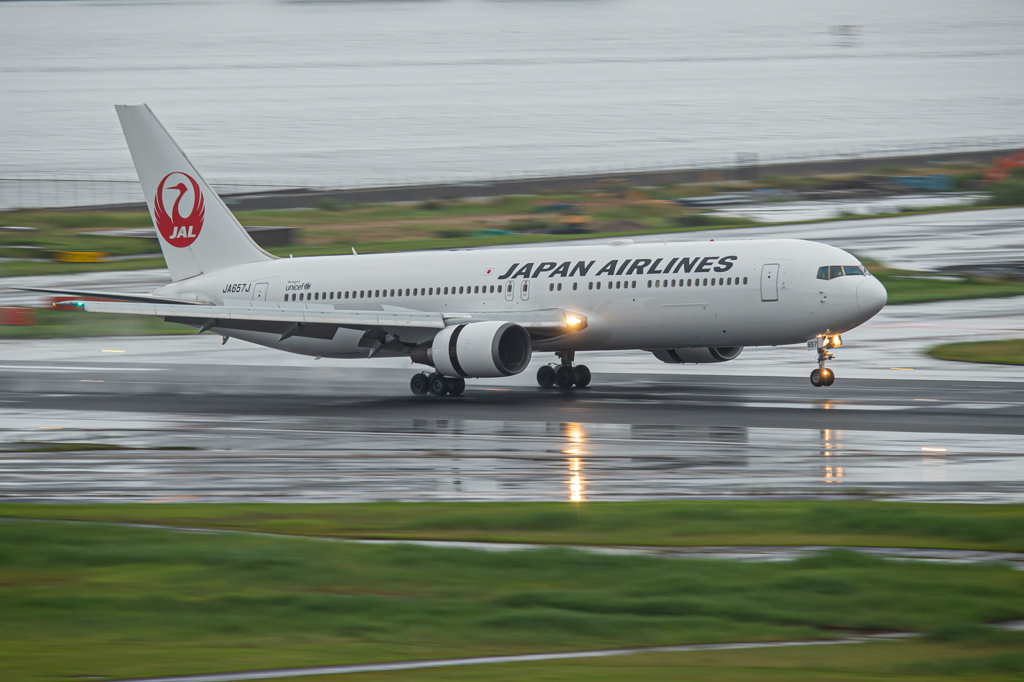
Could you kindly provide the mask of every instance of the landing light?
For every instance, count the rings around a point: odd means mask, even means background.
[[[827,349],[837,348],[842,346],[842,340],[840,334],[834,334],[836,335],[826,336],[823,340],[824,347]]]
[[[566,322],[569,327],[575,327],[581,324],[582,320],[579,316],[570,315],[566,317]]]

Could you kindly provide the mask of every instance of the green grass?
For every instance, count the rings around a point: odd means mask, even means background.
[[[30,339],[75,337],[195,334],[197,330],[180,324],[170,323],[156,317],[140,315],[89,313],[79,310],[44,309],[35,310],[36,325],[0,325],[0,339]]]
[[[981,624],[1024,617],[1024,573],[1003,567],[894,562],[842,551],[827,552],[790,563],[775,564],[601,556],[556,549],[508,553],[401,546],[360,546],[292,538],[201,534],[149,529],[43,522],[0,523],[0,649],[0,678],[30,682],[91,676],[117,678],[404,659],[699,642],[835,637],[846,631],[906,630],[933,633],[982,632]]]
[[[888,295],[888,305],[900,305],[952,300],[1011,297],[1024,295],[1024,281],[1019,280],[970,277],[944,278],[937,278],[929,273],[892,270],[868,266],[886,288]]]
[[[12,277],[46,275],[61,275],[88,272],[106,272],[148,269],[162,269],[166,267],[165,261],[161,256],[151,258],[137,258],[115,261],[95,263],[65,263],[30,260],[23,260],[0,262],[0,277]]]
[[[1024,339],[1011,339],[988,341],[952,343],[938,346],[928,351],[931,356],[940,359],[965,362],[1017,365],[1024,365]]]
[[[550,662],[509,664],[351,675],[332,675],[315,678],[320,682],[429,682],[448,681],[525,682],[529,681],[618,682],[625,680],[642,680],[646,682],[747,682],[754,680],[769,682],[846,682],[906,678],[921,682],[958,682],[966,679],[992,682],[1018,680],[1024,675],[1024,635],[1007,633],[992,636],[983,641],[953,642],[922,640],[850,645],[753,650],[642,654],[621,657]],[[284,682],[298,682],[310,678],[287,678]]]
[[[519,542],[552,544],[677,546],[752,545],[788,545],[920,547],[1024,551],[1024,505],[929,505],[867,501],[822,502],[812,501],[661,501],[657,502],[517,503],[393,503],[281,505],[273,504],[186,504],[164,505],[126,504],[36,505],[0,504],[0,517],[142,523],[328,537]]]

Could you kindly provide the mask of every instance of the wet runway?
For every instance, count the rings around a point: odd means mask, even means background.
[[[824,392],[802,378],[665,373],[618,372],[616,362],[594,362],[595,382],[591,388],[569,392],[537,389],[523,380],[474,382],[460,399],[416,398],[407,393],[409,367],[260,367],[248,364],[178,366],[133,362],[121,354],[122,362],[67,362],[45,365],[3,365],[0,377],[7,389],[0,400],[0,499],[41,500],[352,501],[383,500],[570,500],[867,495],[905,499],[1020,502],[1024,497],[1024,381],[987,381],[847,379]],[[102,444],[111,450],[75,450],[74,443]]]
[[[875,496],[900,500],[1024,501],[1024,367],[952,363],[929,358],[926,349],[950,341],[1018,337],[1024,334],[1024,298],[891,306],[845,337],[832,366],[839,378],[831,389],[814,389],[807,379],[815,355],[801,347],[749,348],[735,361],[712,365],[666,366],[644,352],[588,353],[577,357],[595,372],[590,388],[566,393],[536,388],[533,377],[542,355],[522,375],[498,380],[473,380],[461,399],[414,398],[408,391],[409,360],[318,361],[232,341],[223,347],[217,335],[135,338],[60,339],[0,342],[0,499],[39,500],[596,500],[692,497]],[[1000,249],[1000,262],[1020,261],[1024,210],[1007,210],[743,230],[729,236],[815,236],[862,253],[883,248],[904,267],[936,269],[980,263]],[[167,275],[161,271],[149,271],[49,282],[53,285],[146,290]],[[75,442],[105,445],[105,450],[76,450]],[[27,295],[9,291],[0,301],[9,304]]]

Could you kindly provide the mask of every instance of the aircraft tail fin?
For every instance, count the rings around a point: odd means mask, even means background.
[[[146,104],[115,106],[158,236],[159,242],[172,280],[176,281],[241,264],[270,260],[274,258],[255,243],[220,198],[202,177]]]

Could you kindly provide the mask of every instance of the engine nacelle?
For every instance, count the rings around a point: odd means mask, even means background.
[[[653,355],[663,362],[677,364],[687,363],[698,364],[723,362],[735,359],[742,351],[744,347],[714,347],[692,348],[660,349],[652,350]]]
[[[521,326],[512,322],[484,321],[446,327],[437,334],[431,343],[414,348],[411,354],[414,361],[434,366],[441,374],[451,377],[466,377],[489,378],[514,375],[523,371],[529,364],[532,357],[532,345],[528,332]]]

